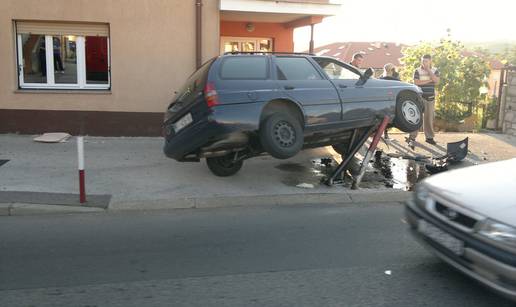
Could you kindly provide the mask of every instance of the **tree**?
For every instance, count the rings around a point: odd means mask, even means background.
[[[512,46],[511,48],[507,47],[504,50],[499,56],[499,58],[505,65],[505,63],[511,65],[516,65],[516,46]]]
[[[467,52],[464,46],[459,42],[448,39],[442,39],[438,44],[434,44],[427,42],[421,42],[420,44],[403,49],[404,56],[402,60],[404,66],[400,73],[402,79],[406,81],[412,81],[415,69],[420,66],[421,58],[424,54],[431,54],[433,65],[439,69],[441,82],[436,86],[437,115],[444,119],[454,121],[459,121],[472,114],[476,108],[479,101],[483,99],[479,91],[482,86],[486,86],[488,77],[490,72],[489,65],[486,56],[481,53],[475,52]]]

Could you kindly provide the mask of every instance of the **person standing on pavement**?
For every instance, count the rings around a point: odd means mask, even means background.
[[[352,62],[351,60],[350,64],[357,68],[361,68],[362,63],[364,59],[363,54],[359,53],[355,53],[352,58]]]
[[[438,69],[432,66],[432,56],[426,53],[421,60],[421,66],[415,70],[413,77],[414,83],[422,89],[423,93],[423,102],[425,106],[425,110],[423,116],[423,128],[427,143],[435,145],[433,123],[435,115],[435,86],[439,84],[440,81]],[[407,141],[410,147],[414,150],[414,143],[418,134],[417,130],[409,134]]]
[[[400,81],[399,77],[399,73],[396,71],[396,67],[391,63],[387,63],[389,64],[384,65],[384,71],[380,79],[387,80]]]
[[[380,79],[387,80],[396,81],[400,81],[399,77],[399,73],[396,71],[396,67],[391,63],[387,63],[389,64],[384,65],[384,71]],[[388,134],[388,129],[385,129],[384,134],[384,141],[389,144],[390,142],[390,138]]]

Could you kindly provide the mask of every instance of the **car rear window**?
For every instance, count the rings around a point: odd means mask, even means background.
[[[206,83],[209,70],[215,58],[213,58],[205,63],[189,77],[182,87],[177,92],[175,100],[186,101],[194,97],[196,93],[202,91]]]
[[[300,57],[277,57],[276,60],[277,72],[277,76],[278,80],[319,80],[323,78],[321,76],[315,68],[306,58]]]
[[[268,59],[263,56],[236,56],[232,57],[228,57],[223,60],[220,71],[220,77],[223,79],[243,79],[241,80],[249,79],[253,80],[262,79],[267,79],[268,70],[267,67]]]

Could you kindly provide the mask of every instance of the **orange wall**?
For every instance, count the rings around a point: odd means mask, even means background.
[[[220,36],[239,37],[248,37],[273,38],[273,47],[276,52],[294,52],[293,32],[293,28],[287,28],[282,25],[284,24],[276,23],[253,23],[255,27],[254,32],[248,32],[246,29],[247,22],[237,22],[221,21],[220,28]]]

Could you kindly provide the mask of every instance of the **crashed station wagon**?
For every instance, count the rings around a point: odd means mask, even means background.
[[[246,159],[264,154],[280,159],[287,159],[297,154],[300,150],[331,145],[339,153],[343,155],[349,150],[352,132],[357,129],[367,130],[379,117],[390,116],[390,125],[406,132],[415,131],[421,127],[423,107],[420,88],[414,85],[397,81],[372,79],[373,70],[369,69],[364,72],[350,65],[333,58],[305,54],[283,53],[227,53],[208,61],[189,77],[167,108],[163,125],[165,141],[164,152],[167,156],[181,162],[198,162],[205,157],[209,169],[217,176],[230,176],[238,172]]]

